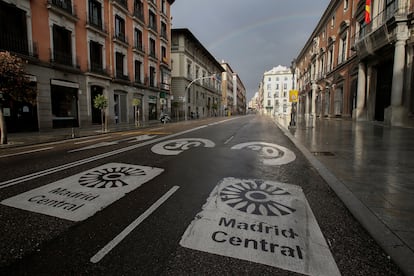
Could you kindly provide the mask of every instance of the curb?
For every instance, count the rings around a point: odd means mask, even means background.
[[[292,142],[304,155],[341,200],[352,214],[399,267],[405,275],[414,275],[414,252],[395,234],[350,191],[342,182],[337,179],[335,175],[330,172],[328,168],[321,163],[317,158],[313,156],[309,150],[303,145],[283,126],[278,121],[273,121],[276,125]]]

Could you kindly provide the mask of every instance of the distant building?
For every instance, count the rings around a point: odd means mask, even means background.
[[[370,21],[365,21],[365,0],[332,0],[303,48],[295,60],[295,75],[297,79],[297,87],[299,91],[299,116],[309,119],[324,118],[350,118],[357,120],[379,121],[390,125],[401,126],[414,126],[414,70],[412,61],[414,57],[414,42],[412,34],[414,29],[411,18],[413,17],[413,0],[371,1],[371,8]]]
[[[188,29],[172,29],[172,42],[171,55],[172,71],[171,90],[173,95],[172,108],[172,118],[176,117],[184,119],[184,116],[196,118],[214,116],[220,115],[220,109],[222,96],[221,85],[221,77],[224,70],[222,66]]]
[[[5,107],[11,111],[6,119],[9,130],[18,131],[33,129],[45,130],[53,128],[72,127],[85,127],[101,123],[100,111],[94,107],[93,102],[96,95],[103,94],[109,99],[109,106],[107,112],[109,125],[133,123],[137,114],[136,109],[140,110],[140,120],[156,120],[161,110],[170,108],[170,6],[175,0],[90,0],[86,1],[76,0],[52,0],[44,1],[14,0],[0,0],[0,17],[2,21],[0,28],[0,50],[6,50],[19,55],[28,61],[26,69],[38,91],[37,105],[33,106],[27,103],[7,103]],[[133,106],[132,102],[140,104]]]
[[[246,110],[246,91],[243,83],[238,74],[234,72],[230,65],[222,60],[221,64],[224,70],[225,70],[222,74],[222,115],[239,114],[245,114]]]
[[[263,109],[263,113],[270,116],[285,116],[290,115],[291,111],[291,104],[289,101],[289,92],[292,88],[292,74],[291,69],[280,65],[264,73],[263,78]]]

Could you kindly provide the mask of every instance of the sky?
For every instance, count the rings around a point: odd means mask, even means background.
[[[246,89],[247,102],[253,97],[265,72],[279,65],[290,67],[292,60],[297,57],[312,33],[331,0],[176,0],[171,7],[172,28],[187,28],[219,62],[223,60],[230,64],[231,68],[238,74]]]

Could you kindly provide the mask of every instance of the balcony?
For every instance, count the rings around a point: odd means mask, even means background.
[[[91,62],[89,65],[89,69],[88,67],[89,72],[105,76],[109,76],[109,74],[106,68],[103,67],[102,63]]]
[[[145,21],[143,10],[142,8],[138,8],[136,7],[134,8],[133,17],[136,19],[144,23]]]
[[[74,69],[78,69],[80,68],[78,64],[78,57],[76,57],[76,63],[73,62],[73,58],[72,53],[64,50],[59,50],[53,49],[55,50],[50,49],[50,62],[54,65],[58,66],[62,66],[68,68],[70,67]]]
[[[117,80],[129,82],[130,80],[128,75],[124,75],[123,72],[119,72],[117,71],[115,76]]]
[[[133,46],[133,50],[134,52],[144,54],[145,52],[145,47],[141,44],[137,44],[137,43]]]
[[[6,33],[7,34],[0,34],[0,50],[4,50],[25,56],[31,57],[38,58],[38,49],[37,44],[38,43],[29,41],[26,39],[22,39],[17,36]]]
[[[113,0],[113,3],[125,11],[128,12],[128,1],[126,0]]]
[[[372,54],[377,50],[392,42],[396,25],[395,23],[401,20],[407,20],[408,16],[413,10],[413,8],[407,4],[396,1],[385,9],[372,19],[370,23],[362,25],[360,29],[351,39],[352,50],[356,50],[358,55],[362,57]]]
[[[117,42],[126,47],[128,47],[129,46],[128,41],[128,37],[123,33],[115,33],[113,37],[115,43],[116,42]]]
[[[156,33],[158,32],[157,28],[157,24],[154,22],[150,22],[148,25],[148,29]]]
[[[99,18],[95,18],[91,16],[87,16],[86,28],[99,32],[101,35],[106,36],[108,35],[108,31],[107,26],[101,21],[103,20]]]
[[[155,51],[150,51],[149,56],[150,58],[157,59],[157,55],[156,55]]]
[[[70,0],[47,0],[47,8],[74,21],[77,21],[78,19],[76,12],[76,6],[75,4],[72,8],[72,1]]]

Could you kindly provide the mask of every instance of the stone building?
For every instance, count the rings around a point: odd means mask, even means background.
[[[191,32],[190,30],[184,28],[182,29],[172,29],[172,35],[171,62],[172,66],[171,77],[171,90],[173,95],[172,106],[172,117],[182,119],[207,117],[220,115],[220,110],[222,94],[221,85],[221,76],[224,71],[223,67]]]
[[[407,0],[371,1],[371,21],[365,22],[365,0],[332,0],[303,48],[293,63],[299,92],[299,116],[305,118],[307,123],[311,125],[315,123],[316,118],[330,118],[335,117],[384,122],[391,125],[408,126],[413,125],[414,98],[412,85],[413,73],[412,69],[413,51],[413,39],[411,34],[412,26],[411,22],[413,1]]]
[[[291,111],[291,104],[289,101],[289,92],[292,88],[292,73],[290,68],[280,65],[270,70],[265,72],[263,76],[263,82],[262,86],[263,92],[263,102],[264,114],[271,116],[285,116],[290,115]]]
[[[6,119],[9,126],[17,126],[16,131],[35,129],[43,130],[66,127],[86,127],[101,123],[100,112],[92,103],[96,95],[102,94],[108,98],[109,106],[106,111],[109,125],[133,123],[137,119],[144,121],[157,119],[161,110],[170,108],[170,6],[175,0],[50,0],[40,1],[18,0],[0,0],[0,50],[6,50],[19,55],[28,61],[26,69],[38,91],[37,106],[31,106],[25,103],[9,103],[10,115]],[[26,113],[31,115],[31,121],[27,123],[22,121]]]

